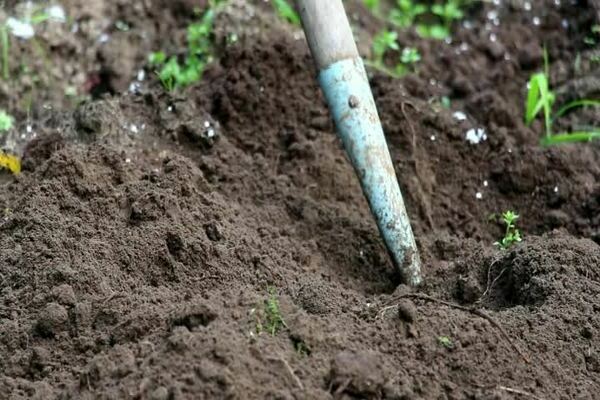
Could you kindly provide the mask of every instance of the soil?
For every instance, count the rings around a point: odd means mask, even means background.
[[[299,29],[279,21],[265,2],[233,2],[218,13],[215,38],[220,54],[196,86],[167,94],[146,64],[147,53],[160,48],[172,53],[185,46],[185,28],[202,1],[68,1],[62,3],[71,23],[43,25],[39,40],[46,55],[46,68],[27,42],[14,42],[13,51],[40,73],[38,81],[21,72],[0,86],[0,105],[16,117],[17,125],[5,138],[5,147],[23,154],[23,173],[2,176],[0,242],[0,399],[596,399],[600,388],[600,147],[595,142],[546,148],[540,146],[541,122],[527,128],[522,119],[527,78],[542,67],[542,45],[546,44],[559,101],[594,93],[594,86],[579,83],[598,76],[587,37],[597,17],[593,2],[485,2],[472,5],[450,43],[420,39],[413,31],[399,32],[399,43],[417,47],[423,56],[417,71],[398,80],[372,70],[371,84],[424,263],[425,285],[413,290],[402,284],[391,263],[337,136],[316,82],[313,64]],[[369,40],[383,25],[355,0],[347,4],[363,54],[368,55]],[[517,210],[524,240],[506,251],[492,245],[504,232],[496,214],[507,209]],[[258,328],[269,323],[265,303],[276,295],[285,326],[273,335]],[[599,120],[598,110],[587,109],[569,114],[557,127],[567,130]],[[484,128],[488,139],[476,145],[464,140],[470,128]],[[64,97],[65,87],[75,87],[78,96]],[[450,110],[440,105],[442,95],[451,98]],[[459,110],[467,116],[460,122],[453,114]],[[239,40],[227,44],[233,32]]]

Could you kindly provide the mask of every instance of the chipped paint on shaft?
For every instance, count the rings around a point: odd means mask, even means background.
[[[334,118],[341,139],[358,176],[380,231],[396,265],[399,268],[405,282],[411,285],[417,285],[421,282],[420,261],[413,234],[383,132],[362,60],[358,57],[337,62],[320,71],[319,80]]]

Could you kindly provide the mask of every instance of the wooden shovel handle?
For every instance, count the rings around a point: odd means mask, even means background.
[[[347,16],[343,5],[342,0],[296,0],[296,4],[299,11],[304,29],[310,49],[318,69],[321,70],[338,61],[358,57],[358,52]]]

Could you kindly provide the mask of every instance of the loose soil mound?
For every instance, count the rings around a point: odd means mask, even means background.
[[[34,109],[33,125],[40,134],[24,147],[23,174],[6,178],[0,201],[0,342],[0,398],[15,399],[513,399],[595,399],[600,389],[600,150],[594,143],[543,149],[537,143],[542,126],[524,127],[521,109],[528,75],[541,67],[542,42],[547,41],[553,77],[565,99],[574,95],[575,81],[595,73],[580,42],[594,23],[593,5],[562,6],[534,3],[531,11],[518,2],[497,6],[486,3],[473,8],[451,44],[421,40],[412,32],[400,33],[400,42],[418,46],[424,58],[418,72],[398,80],[374,73],[372,86],[423,258],[426,283],[416,291],[402,285],[388,258],[354,174],[339,143],[315,79],[311,59],[298,33],[249,3],[231,7],[219,16],[240,32],[238,43],[225,47],[200,84],[170,96],[155,82],[123,95],[149,50],[164,47],[164,32],[177,32],[173,40],[183,46],[182,30],[193,2],[143,2],[146,6],[93,2],[98,10],[72,0],[66,9],[92,31],[96,17],[130,22],[129,34],[118,31],[105,47],[86,35],[74,39],[74,46],[88,46],[88,58],[76,65],[100,64],[100,92],[114,93],[74,107],[55,100],[53,109]],[[491,245],[502,235],[502,226],[489,215],[508,209],[518,211],[525,241],[503,252]],[[382,26],[356,2],[348,5],[362,36],[368,37]],[[284,324],[274,336],[268,332],[270,291],[277,295]],[[591,123],[599,114],[587,110],[567,117],[562,128]],[[466,130],[485,127],[488,139],[474,146],[465,140]],[[443,94],[453,98],[451,111],[437,104]],[[487,19],[494,9],[502,22],[497,26]],[[584,57],[577,72],[572,63],[578,53]],[[452,112],[465,111],[467,119],[459,122]],[[49,89],[42,99],[49,102],[57,95]],[[17,105],[19,92],[4,95]],[[252,25],[240,23],[256,12]],[[220,43],[227,32],[216,31]]]

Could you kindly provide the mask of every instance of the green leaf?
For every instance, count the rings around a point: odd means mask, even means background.
[[[439,40],[445,39],[450,36],[450,32],[445,26],[441,25],[428,25],[422,24],[418,25],[416,29],[418,34],[423,38],[429,38]]]
[[[404,64],[413,64],[418,62],[422,59],[421,58],[419,51],[415,48],[409,47],[405,47],[402,52],[401,55],[401,62]]]
[[[382,31],[376,35],[373,40],[373,53],[374,59],[376,63],[383,63],[383,58],[387,50],[400,50],[397,41],[397,33],[393,31]]]
[[[594,140],[600,139],[600,129],[595,131],[579,131],[568,133],[560,133],[545,137],[541,139],[541,144],[544,146],[549,146],[570,143],[588,142]]]
[[[379,10],[380,4],[380,0],[363,0],[364,5],[372,12],[375,12]]]
[[[279,16],[283,19],[289,22],[294,25],[300,25],[300,18],[291,5],[285,0],[272,0],[276,11]]]
[[[535,118],[539,112],[543,110],[546,130],[546,136],[551,135],[551,125],[552,121],[551,116],[551,109],[555,99],[554,93],[550,90],[547,75],[544,73],[536,73],[530,78],[527,98],[526,102],[525,119],[526,124],[529,125]]]
[[[3,110],[0,110],[0,133],[6,132],[12,128],[14,120],[13,117]]]
[[[562,116],[568,111],[572,109],[580,107],[595,106],[600,106],[600,100],[586,99],[582,99],[578,100],[572,101],[562,106],[555,114],[553,119],[555,120]]]
[[[149,63],[154,66],[164,64],[166,60],[166,54],[162,51],[157,51],[159,52],[154,52],[150,54],[149,53],[148,59]]]

